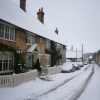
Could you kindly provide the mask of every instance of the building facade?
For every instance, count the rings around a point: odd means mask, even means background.
[[[35,62],[36,64],[37,59],[39,59],[41,67],[50,67],[51,65],[51,55],[46,53],[45,51],[46,47],[48,49],[50,49],[51,45],[51,41],[53,41],[58,44],[61,49],[62,58],[57,61],[57,65],[65,63],[66,59],[66,47],[65,43],[59,41],[61,41],[59,35],[54,32],[53,34],[54,34],[53,38],[49,38],[53,36],[51,35],[48,30],[47,33],[46,33],[43,31],[48,29],[45,29],[43,24],[44,22],[44,15],[43,8],[39,9],[39,13],[38,11],[37,14],[38,19],[36,19],[37,25],[36,24],[32,24],[32,20],[34,23],[34,18],[31,17],[34,17],[26,13],[26,0],[20,0],[20,7],[18,7],[9,0],[2,0],[0,4],[1,4],[0,6],[1,6],[2,10],[0,10],[1,15],[0,18],[0,74],[5,74],[12,73],[14,70],[16,56],[14,54],[11,50],[15,49],[14,48],[19,52],[21,53],[22,51],[25,55],[24,56],[24,60],[27,65],[27,67],[31,67],[30,68],[34,67]],[[15,11],[17,14],[16,10],[17,12],[18,10],[19,18],[16,18],[16,17],[13,11]],[[11,15],[10,16],[6,15],[7,11],[11,11]],[[9,9],[4,9],[4,7],[2,6],[1,5],[4,5],[7,8],[8,6]],[[15,19],[13,20],[12,18],[15,16]],[[23,20],[21,17],[19,16],[23,16]],[[33,25],[33,28],[30,27]],[[5,45],[7,46],[4,47],[4,45]],[[10,5],[11,8],[9,8]],[[3,14],[1,13],[4,12]],[[44,33],[46,34],[42,34],[43,33]],[[12,8],[13,10],[11,10]],[[6,19],[5,17],[6,16]],[[30,19],[27,19],[28,18]],[[39,30],[41,31],[38,31]],[[2,45],[3,44],[3,47]]]

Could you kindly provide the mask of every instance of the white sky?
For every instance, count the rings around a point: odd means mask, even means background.
[[[94,52],[100,49],[100,44],[99,46],[100,40],[100,20],[100,0],[26,0],[27,2],[27,12],[31,13],[32,14],[37,18],[37,13],[39,8],[43,7],[44,12],[45,14],[44,19],[44,23],[49,29],[54,30],[56,29],[56,26],[59,30],[59,34],[63,39],[63,40],[67,41],[68,48],[72,48],[71,47],[72,44],[75,50],[76,48],[80,51],[83,43],[84,47],[84,52]],[[14,2],[19,5],[19,0],[11,0]]]

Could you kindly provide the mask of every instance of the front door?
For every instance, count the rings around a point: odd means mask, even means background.
[[[32,68],[32,55],[28,56],[27,54],[27,67]]]

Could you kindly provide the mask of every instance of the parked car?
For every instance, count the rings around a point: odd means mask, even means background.
[[[72,63],[72,68],[71,72],[74,72],[76,70],[76,66],[73,64]]]
[[[81,68],[78,64],[78,62],[73,62],[73,66],[74,66],[76,70],[80,70]]]
[[[83,62],[79,60],[78,62],[77,60],[78,66],[83,67]]]
[[[75,66],[72,66],[74,65],[70,62],[66,62],[68,63],[63,64],[62,69],[62,73],[68,73],[76,71],[75,70]]]
[[[89,64],[85,61],[82,63],[85,65]]]

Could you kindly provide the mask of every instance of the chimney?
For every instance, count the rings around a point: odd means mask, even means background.
[[[26,0],[20,0],[20,8],[24,11],[26,12]]]
[[[43,8],[39,9],[39,12],[37,12],[38,17],[39,21],[43,23],[44,25],[44,15]]]
[[[56,32],[58,36],[58,29],[56,27],[55,34]]]

